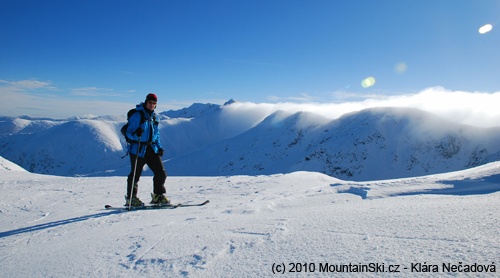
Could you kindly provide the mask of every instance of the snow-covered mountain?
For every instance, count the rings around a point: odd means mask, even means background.
[[[168,159],[180,156],[206,147],[226,139],[232,138],[246,131],[256,125],[265,117],[260,114],[256,114],[251,110],[244,110],[234,111],[238,104],[235,100],[231,100],[222,106],[210,104],[195,104],[179,113],[167,112],[159,114],[167,117],[160,119],[160,129],[161,141],[165,151],[164,159]],[[177,113],[179,117],[174,117]]]
[[[209,104],[195,103],[190,106],[191,107],[181,109],[179,110],[172,110],[160,113],[158,114],[164,116],[171,118],[195,118],[202,115],[218,110],[220,107],[220,105],[214,104]]]
[[[0,155],[20,165],[31,172],[38,173],[68,176],[93,174],[100,175],[124,174],[129,171],[130,163],[128,158],[122,159],[126,152],[126,142],[119,130],[126,122],[126,113],[122,116],[107,116],[88,119],[75,119],[57,120],[4,117],[0,118]],[[253,114],[251,110],[229,114],[228,106],[238,102],[231,100],[223,106],[208,104],[195,104],[189,108],[182,110],[181,116],[189,116],[190,118],[174,117],[173,113],[166,112],[160,116],[161,141],[165,152],[164,159],[180,156],[205,147],[225,139],[231,138],[247,130],[262,120],[262,116]]]
[[[500,129],[481,129],[445,121],[431,114],[415,109],[389,108],[375,108],[349,114],[335,120],[329,120],[311,113],[299,112],[291,115],[281,111],[272,114],[255,127],[236,137],[218,143],[201,150],[167,161],[167,167],[172,175],[206,175],[211,176],[244,174],[249,175],[288,173],[296,171],[315,171],[343,179],[366,180],[411,177],[460,170],[477,166],[497,159],[500,148]]]
[[[368,180],[417,176],[465,169],[498,160],[500,148],[500,128],[484,129],[445,121],[434,115],[416,109],[398,108],[373,108],[349,114],[334,120],[308,112],[289,113],[284,111],[270,112],[231,100],[222,106],[211,104],[194,104],[188,108],[160,113],[161,140],[165,151],[166,168],[169,175],[210,176],[247,174],[252,175],[287,173],[305,170],[319,172],[335,177],[354,180]],[[0,118],[0,155],[10,160],[31,172],[69,176],[80,175],[126,175],[129,171],[129,158],[121,159],[126,153],[126,144],[118,129],[126,122],[125,111],[123,116],[110,116],[81,119],[58,120],[22,118]]]
[[[1,155],[31,172],[69,176],[103,171],[107,169],[115,169],[126,165],[120,157],[124,155],[123,142],[119,135],[120,122],[96,120],[50,121],[32,121],[15,119],[10,122],[2,122],[1,128],[4,132],[11,125],[12,135],[3,135],[0,139]]]

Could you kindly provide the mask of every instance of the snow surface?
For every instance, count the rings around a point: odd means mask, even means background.
[[[16,164],[12,163],[11,161],[7,160],[0,156],[0,171],[10,171],[23,172],[27,172],[26,170]]]
[[[319,273],[320,264],[384,264],[386,271],[390,265],[400,265],[399,272],[390,277],[498,277],[498,273],[443,273],[442,264],[498,266],[500,262],[500,201],[500,163],[496,162],[467,170],[425,177],[365,182],[343,181],[320,173],[298,172],[282,175],[191,177],[168,177],[166,186],[169,198],[175,202],[198,202],[210,199],[207,206],[159,210],[123,212],[104,210],[104,204],[123,205],[126,177],[61,177],[6,170],[0,172],[0,189],[2,193],[0,208],[0,271],[3,277],[274,277],[273,264],[282,264],[288,272],[292,263],[315,265],[315,272],[285,273],[284,277],[386,277],[389,273]],[[413,273],[411,266],[416,263],[439,266],[439,273]],[[143,177],[140,182],[139,197],[146,201],[152,186],[151,177]]]

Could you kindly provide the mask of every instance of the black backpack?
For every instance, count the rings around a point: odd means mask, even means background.
[[[129,138],[128,137],[126,134],[129,124],[129,120],[131,116],[137,112],[139,112],[141,116],[140,125],[141,125],[146,121],[154,121],[156,125],[158,123],[156,119],[156,114],[153,114],[153,119],[150,119],[146,120],[145,116],[144,111],[140,110],[136,110],[135,108],[130,110],[129,110],[127,114],[127,123],[121,128],[121,132],[122,134],[125,138],[127,143],[139,143],[135,140],[133,140]]]

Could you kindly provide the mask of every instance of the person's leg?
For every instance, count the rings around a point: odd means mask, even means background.
[[[138,182],[142,173],[143,168],[145,164],[145,159],[138,156],[136,168],[134,169],[136,155],[130,154],[131,167],[131,171],[129,175],[128,174],[127,185],[127,196],[130,197],[129,193],[130,194],[132,186],[132,179],[134,179],[134,171],[135,169],[135,179],[132,197],[137,197],[138,187]]]
[[[148,166],[154,174],[153,183],[154,187],[153,188],[153,193],[158,194],[165,194],[166,190],[164,185],[167,177],[167,173],[166,172],[160,155],[155,153],[152,147],[148,146],[146,153],[146,162]]]

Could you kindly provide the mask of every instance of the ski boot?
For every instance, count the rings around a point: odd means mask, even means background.
[[[140,207],[144,206],[144,204],[140,199],[136,197],[132,197],[131,201],[130,203],[130,198],[127,196],[125,196],[126,202],[125,206],[129,206],[129,205],[133,207]]]
[[[151,204],[160,205],[170,205],[170,200],[162,194],[156,194],[152,193],[151,195],[152,199]]]

